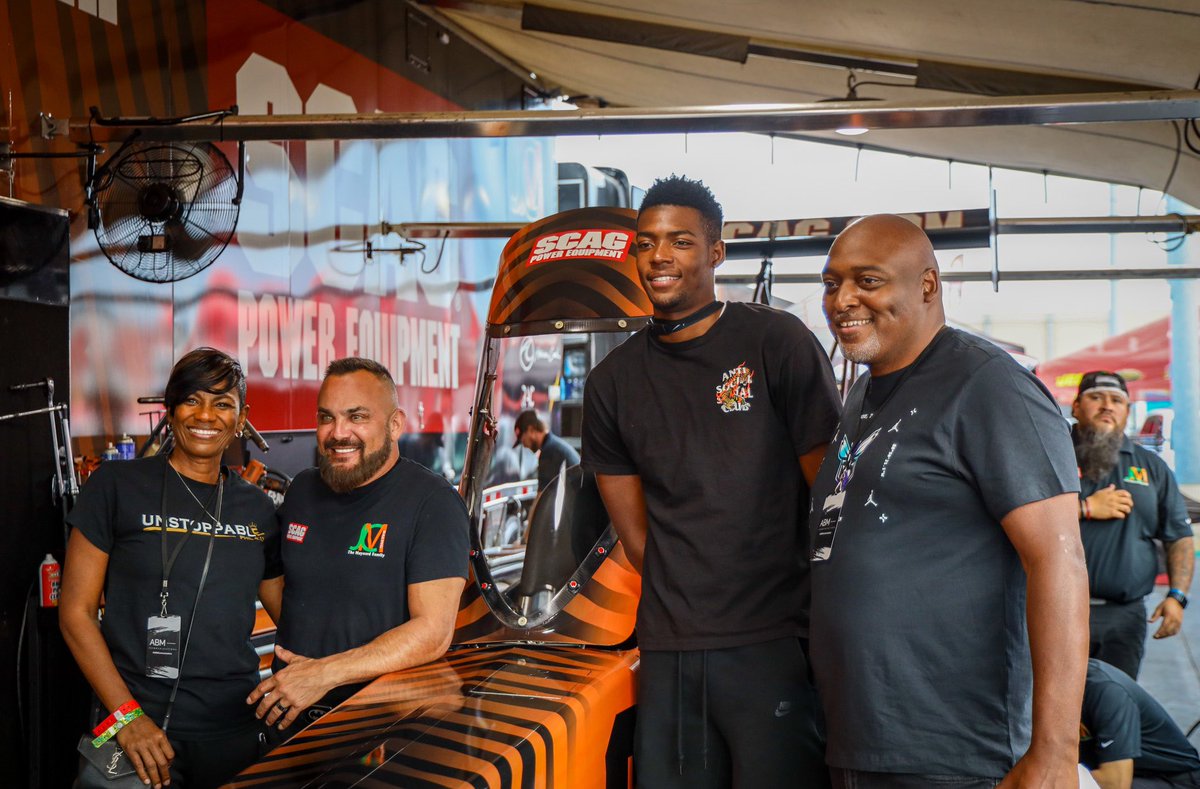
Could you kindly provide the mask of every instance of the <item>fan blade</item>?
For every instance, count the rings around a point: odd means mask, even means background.
[[[216,260],[234,235],[240,208],[232,202],[238,188],[231,164],[219,148],[209,142],[191,145],[136,143],[122,150],[120,160],[112,163],[95,187],[100,220],[96,235],[101,248],[114,265],[138,279],[154,282],[177,281],[199,272]]]

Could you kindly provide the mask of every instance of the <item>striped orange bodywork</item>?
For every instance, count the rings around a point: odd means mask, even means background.
[[[231,787],[278,787],[307,785],[504,788],[508,787],[598,789],[606,785],[606,755],[618,716],[634,706],[637,651],[610,651],[564,647],[497,647],[459,649],[433,663],[382,677],[241,774]]]
[[[259,607],[256,611],[256,616],[251,635],[252,640],[256,643],[264,637],[274,638],[273,634],[276,629],[276,625],[264,608]],[[260,673],[270,668],[273,657],[273,651],[260,655],[259,669]]]
[[[511,237],[503,252],[487,318],[490,332],[496,337],[502,327],[509,329],[504,334],[552,333],[554,321],[646,320],[652,313],[652,306],[638,278],[634,248],[632,242],[636,227],[636,212],[630,209],[604,207],[565,211],[527,225]],[[537,240],[572,234],[559,245],[586,243],[589,231],[598,235],[625,234],[629,243],[620,257],[589,256],[585,245],[555,251],[564,257],[538,261]],[[596,250],[601,256],[618,250]]]
[[[547,626],[532,630],[507,627],[495,616],[482,591],[474,565],[460,604],[454,638],[455,644],[533,640],[550,643],[614,646],[625,642],[632,635],[641,588],[641,577],[630,563],[621,544],[613,540],[607,556],[591,574],[579,573],[579,590]],[[600,548],[608,541],[602,540]]]
[[[639,653],[631,645],[642,582],[610,525],[536,621],[527,622],[495,584],[479,536],[479,472],[469,448],[462,491],[472,517],[470,577],[460,602],[451,652],[442,660],[382,677],[309,726],[236,778],[235,787],[288,787],[305,785],[575,789],[628,786]],[[497,345],[503,337],[574,331],[633,331],[648,321],[652,308],[638,278],[632,241],[636,228],[636,212],[618,208],[591,208],[564,212],[530,224],[512,237],[503,253],[488,315],[488,344]],[[488,428],[490,355],[485,348],[471,429],[471,446],[495,440]],[[568,244],[610,234],[610,254],[591,257]],[[565,234],[570,234],[559,255],[534,260],[531,256]],[[270,623],[261,611],[257,625]]]

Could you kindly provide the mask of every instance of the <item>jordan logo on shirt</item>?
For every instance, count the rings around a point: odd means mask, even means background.
[[[384,549],[388,524],[381,524],[363,523],[358,542],[347,550],[348,555],[361,556],[370,556],[380,558],[385,558]]]
[[[755,373],[743,363],[722,374],[722,383],[716,387],[716,401],[721,411],[725,413],[745,411],[750,411],[753,396],[751,388]]]

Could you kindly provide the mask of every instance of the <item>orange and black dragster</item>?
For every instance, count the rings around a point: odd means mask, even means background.
[[[627,559],[596,494],[575,467],[541,493],[531,513],[521,583],[502,589],[493,576],[481,539],[483,485],[498,435],[492,400],[501,342],[507,338],[544,334],[636,330],[648,321],[652,308],[637,276],[633,248],[636,214],[625,208],[589,208],[563,212],[530,224],[511,237],[503,253],[491,301],[477,384],[465,468],[460,488],[472,520],[471,577],[463,594],[451,652],[434,663],[384,676],[283,744],[232,782],[235,787],[347,786],[572,788],[628,786],[638,653],[631,643],[641,579]],[[571,541],[547,542],[565,529],[598,536],[569,575],[535,577],[562,558],[548,555]]]

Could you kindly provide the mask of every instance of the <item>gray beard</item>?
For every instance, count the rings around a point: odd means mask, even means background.
[[[1103,480],[1117,464],[1119,454],[1124,442],[1124,433],[1118,430],[1100,431],[1089,428],[1084,428],[1077,425],[1073,435],[1074,446],[1080,471],[1084,478],[1096,482]]]
[[[869,338],[853,346],[840,346],[841,354],[851,362],[870,365],[879,355],[881,348],[881,344],[877,335],[872,334]]]
[[[329,488],[338,493],[347,493],[362,485],[379,471],[386,463],[390,454],[390,445],[386,441],[378,451],[363,455],[359,463],[347,468],[342,468],[331,463],[323,452],[319,456],[318,470],[322,479]]]

